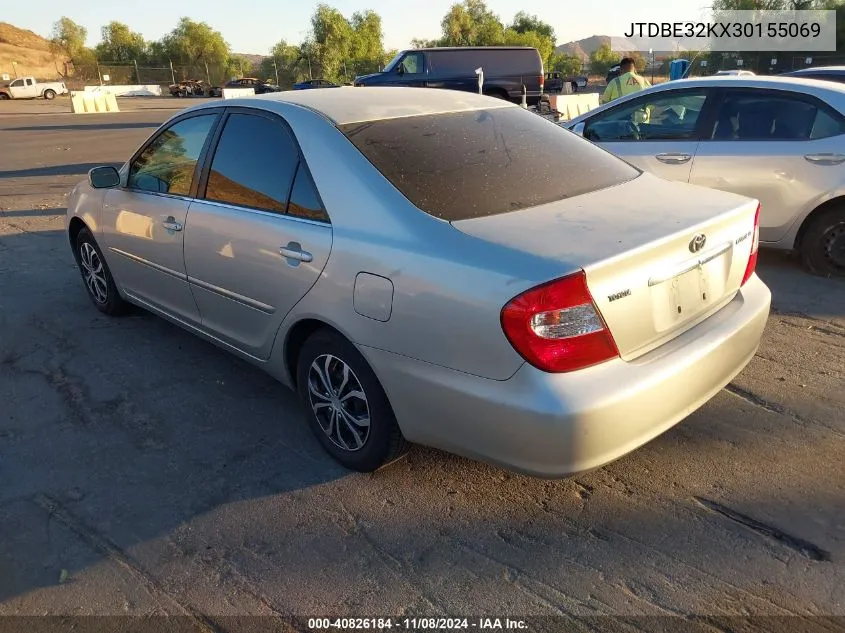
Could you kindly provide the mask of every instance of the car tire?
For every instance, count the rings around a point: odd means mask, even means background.
[[[845,277],[845,209],[840,208],[824,212],[812,220],[802,238],[800,249],[802,262],[807,269],[814,274],[827,277]]]
[[[44,91],[43,95],[44,99],[48,100],[52,100],[56,98],[56,93],[54,90],[48,89]]]
[[[374,372],[355,346],[339,334],[329,329],[320,329],[307,339],[299,352],[297,362],[297,389],[308,423],[321,445],[335,460],[348,469],[360,472],[372,472],[394,461],[406,452],[407,444],[402,435],[387,397]],[[368,419],[368,426],[357,423]],[[341,419],[344,425],[336,424]]]
[[[10,98],[10,96],[8,94],[4,93],[0,93],[0,100],[9,100]]]
[[[125,312],[127,304],[120,296],[103,254],[90,231],[86,228],[82,228],[77,235],[74,254],[89,297],[97,309],[106,314],[116,316]]]

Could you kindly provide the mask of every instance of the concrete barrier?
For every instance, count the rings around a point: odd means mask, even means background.
[[[584,94],[550,95],[549,98],[551,107],[559,112],[562,121],[567,121],[599,107],[599,93]]]
[[[115,95],[110,93],[89,92],[79,91],[71,91],[71,105],[72,113],[79,114],[94,113],[119,112]]]
[[[102,86],[97,85],[93,86],[85,86],[83,90],[87,93],[96,93],[113,94],[117,96],[162,96],[162,87],[159,85],[112,85]]]
[[[227,99],[254,96],[255,92],[254,88],[224,88],[222,91],[222,98]]]

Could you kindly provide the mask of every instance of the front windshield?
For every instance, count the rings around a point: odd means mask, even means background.
[[[395,68],[406,51],[401,51],[397,53],[385,67],[383,72],[393,72]]]

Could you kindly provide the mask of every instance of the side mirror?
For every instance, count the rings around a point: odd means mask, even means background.
[[[111,166],[101,166],[90,170],[88,174],[90,185],[96,189],[104,189],[116,187],[120,185],[120,176],[118,170]]]
[[[584,131],[585,127],[585,122],[580,122],[574,126],[571,131],[576,134],[580,136],[583,136]]]
[[[405,68],[403,63],[400,63],[397,67],[397,72],[400,76],[405,74]]]

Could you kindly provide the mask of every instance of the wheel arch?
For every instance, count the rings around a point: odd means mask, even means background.
[[[77,216],[73,216],[69,221],[67,233],[68,233],[68,238],[72,249],[75,254],[76,251],[76,241],[80,231],[84,228],[93,233],[90,228],[82,219]]]
[[[306,340],[315,332],[321,329],[328,329],[349,340],[351,340],[342,331],[323,320],[311,317],[306,317],[294,323],[285,336],[282,351],[282,358],[285,371],[292,387],[296,390],[297,384],[297,365],[299,354]]]
[[[845,208],[845,194],[841,194],[823,202],[817,206],[809,213],[805,217],[802,221],[797,232],[793,245],[794,251],[801,251],[802,243],[808,229],[819,216],[833,209],[841,208]]]

